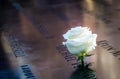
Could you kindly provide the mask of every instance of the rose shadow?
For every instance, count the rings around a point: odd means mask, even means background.
[[[71,79],[97,79],[96,74],[95,76],[95,71],[89,68],[89,67],[91,63],[89,64],[87,64],[87,65],[83,67],[82,65],[78,65],[77,69],[73,72],[70,78]]]

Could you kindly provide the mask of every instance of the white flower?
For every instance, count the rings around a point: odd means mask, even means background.
[[[95,49],[96,43],[97,34],[92,34],[92,33],[89,29],[88,27],[84,27],[79,26],[72,28],[69,30],[64,34],[63,35],[64,39],[66,39],[65,43],[64,41],[63,44],[67,46],[67,47],[70,52],[71,53],[77,55],[78,55],[83,52],[87,52],[86,53],[91,51]]]

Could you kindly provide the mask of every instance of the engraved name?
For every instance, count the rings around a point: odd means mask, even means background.
[[[27,79],[35,79],[35,77],[30,68],[29,65],[22,65],[21,67],[22,71],[26,78]]]
[[[66,61],[70,63],[73,67],[74,68],[75,68],[81,63],[77,61],[77,57],[76,57],[70,53],[69,52],[65,46],[64,45],[60,45],[55,48],[59,51],[59,52],[65,59]]]
[[[24,55],[26,55],[23,48],[21,46],[19,42],[17,41],[19,40],[15,40],[17,39],[13,36],[9,34],[8,36],[8,40],[13,51],[16,57],[26,56]]]
[[[116,57],[120,60],[120,51],[116,50],[107,40],[101,40],[103,41],[99,41],[97,42],[98,46],[102,47],[108,51],[110,52],[108,53],[112,53],[112,55]]]

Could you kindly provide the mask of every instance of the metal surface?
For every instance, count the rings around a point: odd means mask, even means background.
[[[20,67],[23,65],[29,65],[31,70],[30,71],[32,72],[36,79],[70,79],[71,74],[72,74],[75,69],[76,64],[71,65],[75,63],[79,64],[80,63],[76,62],[76,58],[66,53],[68,51],[56,47],[61,45],[62,41],[64,40],[62,36],[66,31],[72,27],[79,26],[79,25],[84,26],[90,27],[93,32],[98,34],[98,37],[97,42],[98,46],[96,48],[92,53],[94,53],[94,56],[90,57],[87,62],[93,62],[92,69],[96,70],[98,78],[101,79],[120,79],[120,74],[119,76],[120,70],[120,45],[120,34],[119,26],[120,14],[120,8],[119,6],[120,2],[118,1],[106,0],[106,1],[109,5],[102,4],[93,0],[85,0],[80,2],[74,3],[68,3],[56,6],[46,7],[37,7],[26,9],[21,9],[19,12],[19,20],[16,22],[9,20],[7,25],[5,26],[10,26],[11,28],[6,30],[5,34],[6,40],[8,40],[8,36],[6,36],[10,34],[16,37],[14,38],[19,40],[18,41],[21,45],[22,49],[23,49],[26,56],[16,57],[14,55],[14,50],[10,50],[12,49],[12,47],[9,42],[5,44],[5,49],[7,45],[10,49],[6,49],[8,52],[9,50],[13,51],[9,53],[12,54],[11,61],[12,65],[18,66],[20,68],[21,73],[23,73],[22,76],[25,76]],[[16,61],[16,64],[12,63],[12,61]],[[26,77],[21,78],[26,79]]]

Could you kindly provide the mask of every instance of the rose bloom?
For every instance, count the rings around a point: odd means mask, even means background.
[[[64,39],[66,39],[66,41],[62,43],[64,44],[62,45],[66,45],[70,53],[77,55],[80,55],[82,53],[87,53],[95,49],[96,43],[97,34],[92,34],[92,33],[89,29],[88,27],[77,26],[77,27],[72,28],[69,30],[64,34],[63,35]]]

